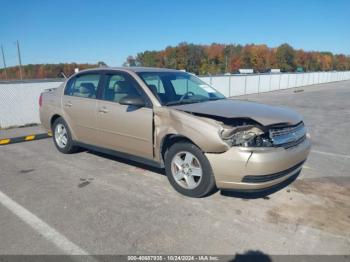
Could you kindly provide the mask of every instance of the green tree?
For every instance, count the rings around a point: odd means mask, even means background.
[[[276,62],[279,69],[280,67],[281,71],[294,71],[295,69],[295,52],[293,48],[290,45],[286,44],[282,44],[277,48],[276,55]]]

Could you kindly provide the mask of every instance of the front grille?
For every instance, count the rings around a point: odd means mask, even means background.
[[[299,124],[292,126],[277,127],[273,127],[269,129],[269,134],[270,138],[273,143],[274,146],[282,146],[286,148],[289,148],[294,146],[300,143],[305,140],[306,136],[306,129],[303,122],[300,122]]]
[[[258,176],[252,175],[244,176],[242,180],[242,182],[249,183],[261,183],[266,182],[280,178],[289,174],[297,169],[301,167],[304,162],[304,160],[296,165],[288,169],[277,173],[266,175],[262,175]]]

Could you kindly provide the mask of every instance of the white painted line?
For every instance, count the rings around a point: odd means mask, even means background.
[[[324,155],[336,157],[340,157],[350,159],[350,155],[338,154],[336,153],[326,152],[315,150],[311,150],[311,152]]]
[[[0,191],[0,203],[8,209],[14,214],[40,234],[55,245],[58,248],[65,253],[69,255],[88,255],[88,253],[73,243],[68,239],[53,228],[51,227],[35,215],[17,203],[5,194]]]

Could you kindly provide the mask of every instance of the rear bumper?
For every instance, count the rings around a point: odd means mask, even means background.
[[[274,148],[251,148],[233,147],[227,151],[221,154],[205,153],[212,167],[216,182],[218,188],[226,189],[251,190],[256,190],[269,188],[281,183],[300,172],[302,166],[308,155],[311,148],[309,138],[292,148],[286,149],[282,147]]]

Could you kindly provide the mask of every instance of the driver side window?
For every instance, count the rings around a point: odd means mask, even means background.
[[[125,74],[121,73],[114,73],[112,74],[107,74],[106,77],[103,99],[109,101],[116,102],[120,103],[118,102],[123,98],[127,96],[138,97],[142,97],[137,89],[136,83]]]

